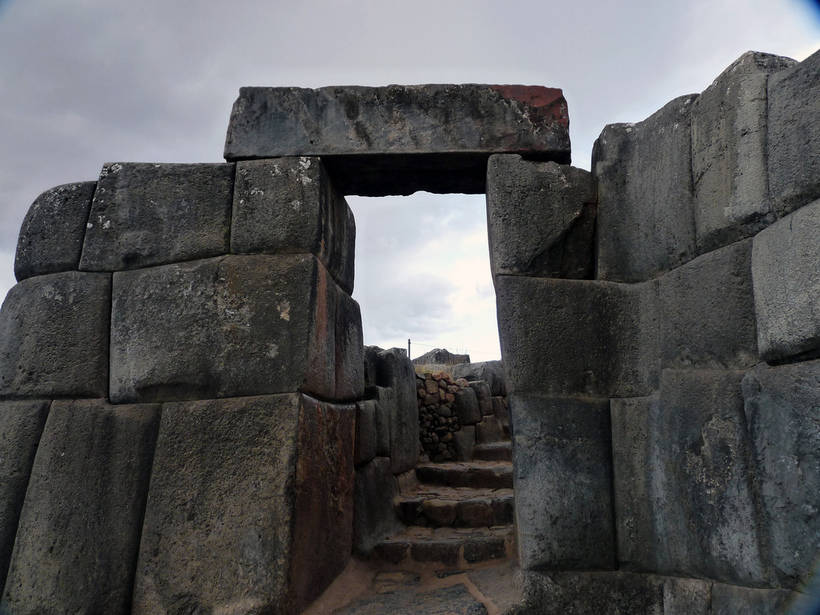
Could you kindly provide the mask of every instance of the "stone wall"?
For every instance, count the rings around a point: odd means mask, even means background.
[[[512,155],[492,156],[488,166],[487,205],[502,350],[509,388],[514,437],[515,490],[519,556],[529,594],[521,613],[647,612],[670,613],[779,612],[806,591],[820,548],[820,359],[820,186],[816,166],[820,151],[820,52],[798,64],[786,58],[750,52],[738,59],[701,94],[679,97],[642,122],[606,126],[594,147],[592,173]],[[594,232],[583,223],[595,191],[597,216]],[[534,225],[505,222],[548,218],[555,224],[547,232]]]
[[[418,395],[412,365],[402,351],[363,348],[360,309],[353,299],[355,223],[343,195],[486,191],[491,259],[512,428],[518,552],[526,583],[521,613],[774,613],[802,597],[820,546],[820,430],[819,250],[820,227],[820,52],[802,62],[748,52],[701,94],[677,98],[641,123],[606,126],[595,145],[592,174],[569,166],[567,106],[560,90],[525,86],[391,86],[383,88],[243,88],[232,111],[223,164],[106,164],[97,180],[56,187],[36,199],[22,225],[15,266],[18,281],[0,310],[0,613],[298,612],[329,584],[355,551],[366,552],[393,529],[392,496],[419,455]]]
[[[352,214],[317,156],[220,164],[105,164],[98,181],[59,186],[37,198],[22,225],[15,266],[19,282],[8,294],[0,316],[0,457],[3,461],[0,572],[5,583],[0,612],[54,612],[153,613],[227,609],[236,612],[295,612],[310,601],[344,568],[352,549],[356,402],[364,397],[364,362],[359,307],[352,298],[355,227]]]

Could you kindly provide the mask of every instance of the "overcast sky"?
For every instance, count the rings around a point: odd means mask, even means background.
[[[370,0],[349,1],[71,0],[0,0],[0,297],[13,285],[13,256],[20,223],[30,203],[42,190],[61,183],[94,179],[105,161],[219,162],[230,109],[240,85],[316,87],[341,84],[382,85],[392,83],[521,83],[562,87],[569,104],[574,165],[588,169],[592,144],[606,123],[641,120],[675,96],[703,90],[726,66],[749,48],[802,59],[820,47],[820,21],[815,2],[793,0],[593,1]],[[362,306],[366,343],[405,346],[407,337],[414,338],[413,356],[434,345],[469,351],[474,361],[499,357],[494,299],[489,270],[483,197],[418,195],[380,199],[348,198],[358,224],[356,296]]]

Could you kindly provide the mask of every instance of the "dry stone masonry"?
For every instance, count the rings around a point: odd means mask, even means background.
[[[242,89],[231,114],[223,164],[106,163],[96,181],[57,186],[35,199],[21,228],[12,287],[0,313],[0,613],[299,613],[335,579],[353,556],[404,564],[412,560],[450,569],[516,556],[524,592],[513,613],[775,614],[809,603],[820,538],[820,51],[802,62],[749,51],[701,93],[679,97],[642,122],[606,126],[594,147],[591,173],[570,166],[567,105],[560,90],[528,86],[452,85]],[[471,364],[447,378],[417,378],[404,351],[363,346],[360,308],[353,298],[355,223],[344,195],[408,194],[417,190],[486,193],[492,273],[495,285],[503,367]],[[464,458],[440,463],[420,459],[420,443],[433,434],[454,444],[427,454]],[[440,435],[430,422],[431,417],[455,418]],[[463,603],[459,588],[436,594]]]

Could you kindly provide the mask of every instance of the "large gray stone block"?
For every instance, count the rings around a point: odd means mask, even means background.
[[[395,512],[393,499],[398,493],[398,481],[392,472],[390,459],[383,457],[377,457],[369,463],[356,469],[354,497],[353,547],[359,554],[368,555],[375,545],[388,536],[396,532],[402,527]]]
[[[237,162],[231,230],[231,251],[235,253],[312,253],[322,261],[339,284],[347,293],[352,293],[354,280],[355,221],[345,199],[335,189],[320,158],[316,157],[287,157],[264,160]]]
[[[357,466],[370,461],[376,456],[377,441],[376,420],[376,410],[377,402],[373,399],[360,401],[356,405],[356,425],[354,455],[354,461]]]
[[[654,520],[652,512],[652,468],[650,455],[651,419],[657,412],[658,395],[647,397],[610,399],[612,435],[613,491],[618,563],[621,569],[655,571],[656,547],[654,539]]]
[[[458,418],[461,425],[472,425],[482,420],[482,413],[480,409],[478,399],[475,390],[471,387],[465,387],[458,390],[455,394],[455,399],[453,403],[453,410]]]
[[[527,571],[522,574],[523,596],[521,604],[513,609],[514,615],[634,615],[710,615],[711,584],[707,581],[622,572],[541,572]]]
[[[517,539],[521,568],[582,569],[612,568],[615,563],[615,540],[613,519],[610,416],[608,400],[585,400],[552,398],[532,395],[513,394],[510,399],[514,434],[513,454]]]
[[[761,589],[737,586],[719,583],[714,583],[712,589],[712,602],[711,615],[735,615],[739,613],[745,613],[757,615],[781,615],[785,613],[791,613],[799,615],[811,615],[816,610],[802,609],[795,605],[802,602],[801,596],[791,591],[780,589]]]
[[[311,255],[237,255],[170,265],[114,274],[111,344],[111,398],[115,401],[163,401],[303,391],[331,400],[335,394],[335,324],[337,292],[323,265]]]
[[[525,153],[569,163],[568,109],[561,90],[536,86],[463,84],[371,87],[346,86],[315,89],[259,87],[242,87],[232,111],[225,144],[225,159],[232,160],[294,156],[323,156],[341,193],[377,196],[388,194],[409,194],[416,191],[484,193],[486,160],[491,153]]]
[[[108,345],[111,302],[111,274],[65,272],[39,276],[22,281],[10,290],[0,312],[0,398],[97,397],[105,397],[108,389]]]
[[[95,271],[114,271],[214,256],[228,252],[234,168],[233,164],[192,164],[108,163],[102,168],[91,208],[79,269]]]
[[[751,266],[752,241],[748,239],[722,248],[701,256],[666,274],[660,280],[661,331],[660,340],[662,368],[741,368],[751,366],[758,362],[757,341]]]
[[[487,162],[487,214],[491,267],[493,276],[503,274],[563,278],[593,278],[594,242],[596,202],[594,185],[589,171],[557,163],[525,160],[519,155],[493,155]]]
[[[53,401],[36,455],[22,512],[0,611],[4,613],[130,613],[132,584],[137,562],[142,522],[159,419],[159,405],[110,406],[101,400]]]
[[[675,99],[644,121],[634,124],[615,124],[606,126],[594,145],[592,171],[598,186],[597,251],[597,278],[632,282],[645,280],[688,261],[695,255],[695,231],[691,174],[691,150],[690,123],[692,104],[698,96],[686,95]]]
[[[764,527],[767,534],[771,560],[779,586],[797,587],[810,581],[820,549],[820,424],[820,360],[771,368],[761,365],[747,373],[742,382],[747,426],[750,435],[764,517]]]
[[[360,307],[358,303],[342,289],[333,284],[332,280],[328,280],[328,284],[335,297],[335,325],[334,358],[335,400],[356,400],[362,398],[364,391],[364,366],[363,333]]]
[[[660,401],[651,421],[650,431],[651,505],[654,535],[643,537],[655,546],[658,572],[685,576],[705,577],[725,582],[752,585],[765,584],[770,580],[762,559],[759,541],[761,522],[754,505],[752,487],[755,477],[749,463],[749,449],[740,384],[743,372],[715,370],[697,370],[685,371],[663,370]]]
[[[820,105],[820,50],[798,64],[771,76],[768,83],[768,108],[769,112],[768,131],[768,176],[770,192],[776,212],[782,215],[820,197]]]
[[[17,529],[20,512],[23,504],[35,455],[50,405],[49,401],[0,402],[0,588],[5,581]]]
[[[772,361],[820,352],[820,199],[784,218],[754,237],[752,255],[752,270],[758,341],[761,359]]]
[[[344,567],[352,548],[354,407],[324,404],[298,394],[164,404],[134,586],[133,613],[138,614],[165,612],[296,613],[321,592]]]
[[[21,227],[18,240],[14,268],[16,279],[21,281],[32,276],[78,269],[89,212],[96,182],[82,182],[57,186],[46,191],[37,197],[27,212]]]
[[[692,168],[695,200],[694,205],[697,247],[699,254],[752,235],[771,222],[774,218],[769,197],[767,173],[767,103],[766,88],[769,75],[794,65],[795,61],[784,57],[751,51],[744,54],[721,73],[692,105]]]
[[[556,396],[581,395],[622,397],[648,395],[656,388],[658,376],[658,357],[657,286],[655,282],[633,285],[596,281],[541,279],[500,275],[496,280],[499,333],[509,392],[541,392]]]
[[[506,395],[506,382],[504,368],[502,361],[497,360],[495,361],[477,362],[457,364],[449,368],[453,379],[463,378],[469,381],[483,380],[489,385],[492,396],[502,396]]]
[[[415,371],[410,360],[402,349],[393,348],[379,351],[375,361],[378,400],[381,406],[387,409],[390,416],[390,456],[394,474],[398,474],[414,468],[418,459],[419,445],[419,426]]]

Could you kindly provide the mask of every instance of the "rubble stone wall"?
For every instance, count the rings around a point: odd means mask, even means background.
[[[641,123],[607,125],[595,145],[591,173],[513,155],[491,156],[488,166],[487,204],[502,353],[507,376],[514,437],[515,497],[519,556],[527,589],[522,613],[654,612],[663,613],[781,612],[790,604],[804,600],[820,549],[820,240],[820,186],[815,162],[820,158],[820,52],[801,62],[751,51],[732,64],[702,93],[677,98]],[[508,224],[506,220],[537,220],[547,216],[557,225],[545,234],[534,224]],[[595,229],[583,225],[592,193],[597,193]]]

